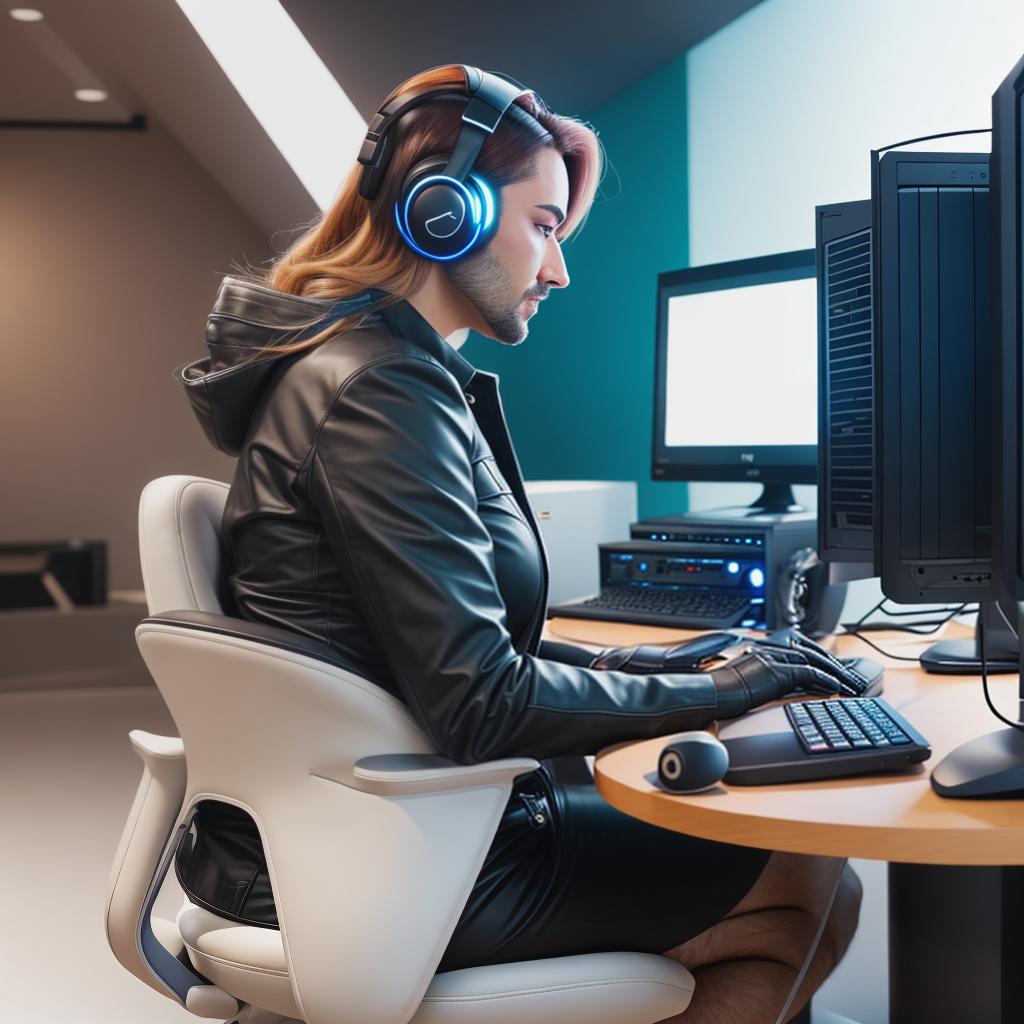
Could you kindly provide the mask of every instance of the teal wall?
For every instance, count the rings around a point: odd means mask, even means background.
[[[473,333],[461,350],[473,365],[499,375],[502,398],[514,442],[526,479],[593,479],[638,481],[639,516],[686,511],[686,484],[653,482],[650,475],[657,273],[688,265],[686,114],[686,57],[684,53],[599,109],[580,115],[598,131],[609,161],[599,196],[580,235],[563,247],[571,283],[565,290],[554,290],[530,323],[530,334],[522,345],[510,348]]]

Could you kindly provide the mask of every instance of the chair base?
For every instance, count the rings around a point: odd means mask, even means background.
[[[297,1019],[280,1016],[275,1013],[250,1006],[246,1006],[227,1024],[304,1024]]]

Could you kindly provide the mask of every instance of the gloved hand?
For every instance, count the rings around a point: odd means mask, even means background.
[[[839,694],[856,695],[861,693],[848,682],[849,669],[826,652],[811,650],[817,646],[808,641],[809,648],[757,641],[750,644],[742,654],[707,673],[715,684],[718,707],[715,718],[733,718],[753,708],[799,691],[829,695]],[[672,673],[671,649],[650,645],[637,645],[629,648],[611,648],[603,651],[592,660],[590,667],[642,674]]]
[[[822,668],[809,662],[804,654],[794,649],[753,644],[746,652],[708,673],[715,685],[717,705],[716,719],[734,718],[754,708],[798,691],[828,695],[833,695],[846,692],[846,684],[835,670]]]
[[[839,679],[842,687],[841,692],[849,696],[860,696],[866,691],[871,681],[852,667],[854,659],[842,660],[794,628],[790,628],[774,636],[754,641],[756,647],[773,651],[781,657],[787,651],[802,654],[802,660],[798,662],[808,664],[834,675]]]

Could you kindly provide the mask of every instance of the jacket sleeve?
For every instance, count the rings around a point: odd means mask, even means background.
[[[541,638],[538,653],[540,658],[572,665],[587,666],[597,657],[597,653],[575,645],[559,641],[552,641]]]
[[[512,756],[590,755],[609,743],[703,727],[715,716],[714,682],[706,675],[639,675],[590,669],[517,652],[507,627],[506,610],[497,584],[490,536],[477,511],[471,461],[473,450],[472,414],[456,381],[440,365],[403,353],[371,362],[347,380],[328,411],[299,478],[323,522],[332,550],[360,598],[366,621],[409,708],[442,754],[464,764]]]

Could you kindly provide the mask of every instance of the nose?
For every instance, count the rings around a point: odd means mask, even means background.
[[[553,235],[548,239],[549,243],[546,249],[545,256],[538,278],[550,288],[565,288],[570,282],[564,257],[559,241]]]

